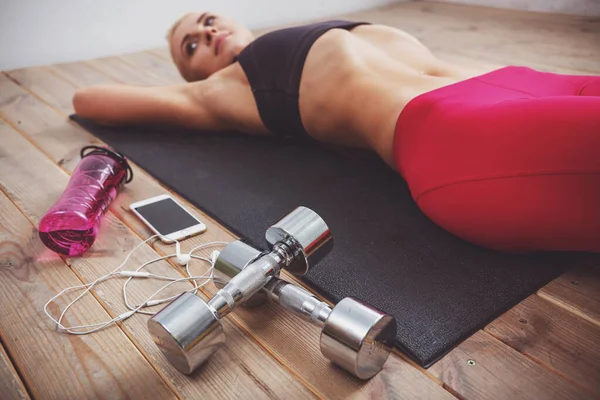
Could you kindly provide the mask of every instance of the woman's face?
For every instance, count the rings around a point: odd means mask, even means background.
[[[184,78],[189,81],[202,80],[233,63],[235,58],[243,48],[255,39],[248,29],[234,21],[211,13],[190,13],[183,18],[180,23],[176,26],[170,39],[171,54],[176,65]]]

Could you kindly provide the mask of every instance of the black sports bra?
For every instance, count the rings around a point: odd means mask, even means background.
[[[318,38],[329,30],[337,28],[349,30],[357,26],[368,24],[364,22],[351,22],[337,20],[283,29],[268,33],[258,38],[245,48],[239,55],[237,59],[246,75],[252,90],[260,116],[264,124],[271,132],[287,136],[308,136],[301,120],[299,109],[299,89],[302,72],[306,58],[311,47]]]

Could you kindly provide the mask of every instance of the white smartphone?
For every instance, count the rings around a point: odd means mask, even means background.
[[[140,218],[155,234],[159,235],[161,240],[167,243],[171,243],[175,240],[180,240],[187,237],[204,232],[207,228],[204,224],[190,213],[180,204],[169,195],[165,194],[130,204],[131,211]]]

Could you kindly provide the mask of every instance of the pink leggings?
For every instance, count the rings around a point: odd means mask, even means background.
[[[413,197],[423,212],[432,220],[450,232],[478,245],[500,250],[517,251],[551,250],[600,252],[600,77],[563,75],[541,72],[522,67],[508,67],[426,93],[410,101],[399,117],[394,138],[394,153],[397,169],[407,181]]]

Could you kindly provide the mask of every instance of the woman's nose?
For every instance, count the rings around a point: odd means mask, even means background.
[[[216,28],[211,26],[212,27],[206,27],[204,31],[204,35],[203,35],[208,45],[210,43],[212,39],[217,33],[218,32]]]

